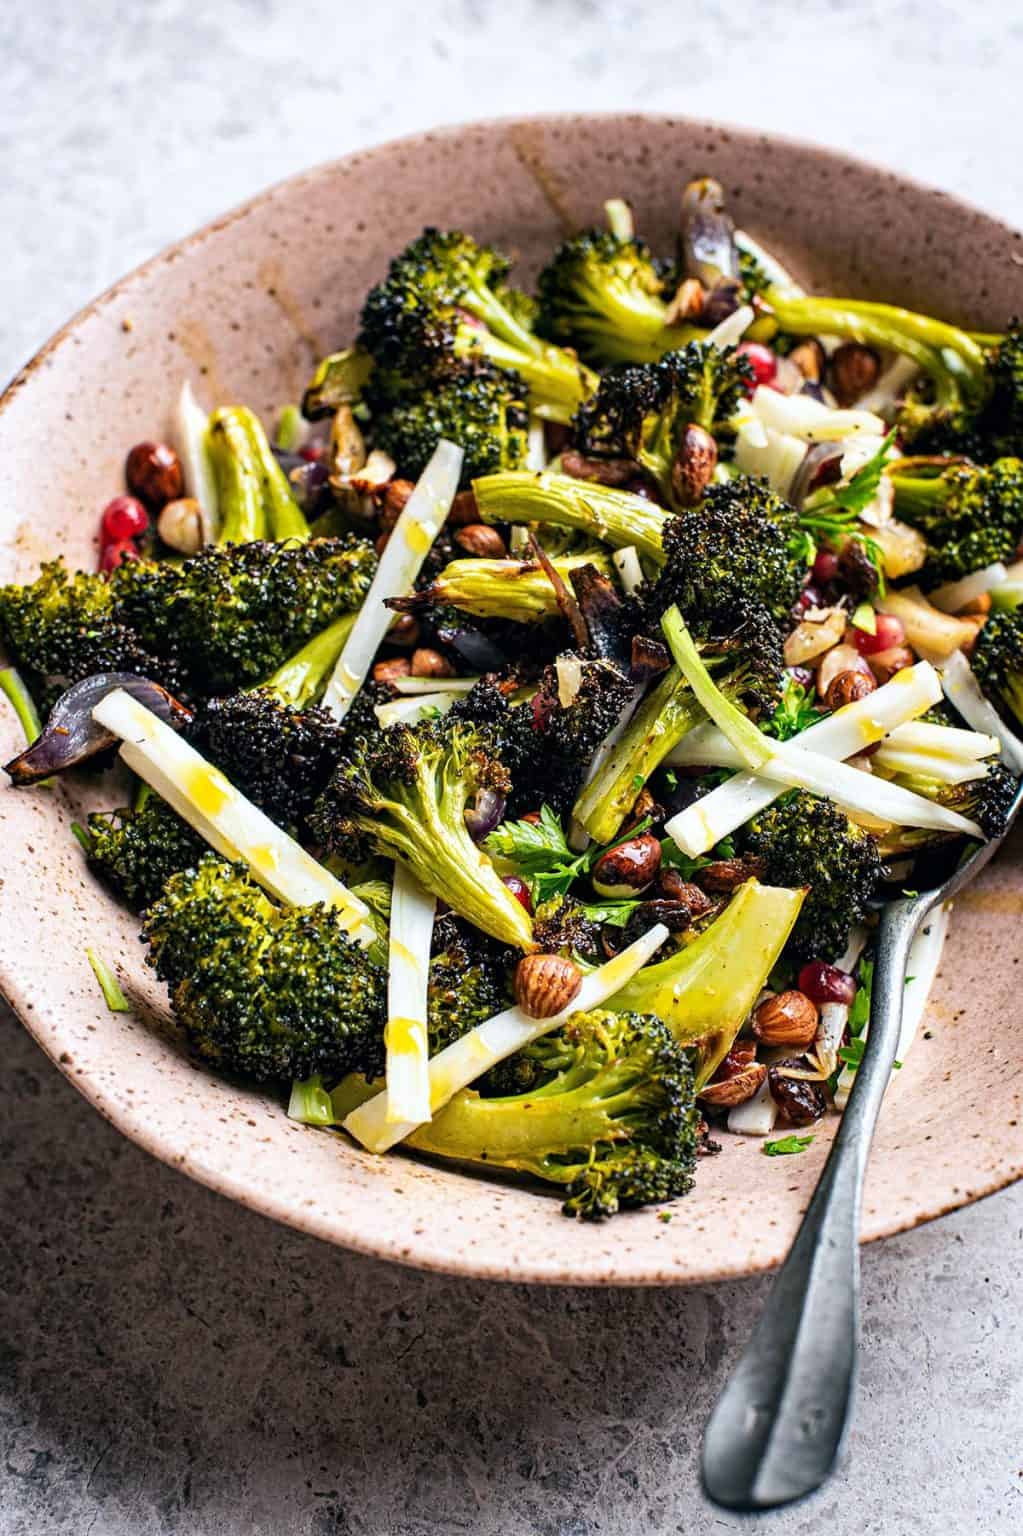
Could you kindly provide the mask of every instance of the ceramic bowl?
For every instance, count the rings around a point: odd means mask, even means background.
[[[136,441],[168,432],[173,401],[187,376],[208,404],[241,400],[264,412],[298,396],[315,360],[352,337],[360,300],[393,251],[428,223],[463,227],[516,253],[528,278],[563,233],[600,219],[604,198],[627,195],[654,246],[670,250],[681,185],[703,171],[722,180],[737,219],[792,266],[808,286],[905,303],[983,329],[998,329],[1021,305],[1021,235],[935,190],[818,148],[698,122],[639,116],[576,116],[466,125],[387,145],[292,178],[149,261],[72,320],[13,382],[0,404],[0,462],[4,469],[0,578],[25,578],[55,553],[92,569],[99,508],[121,488],[124,453]],[[95,777],[30,791],[1,790],[0,976],[5,993],[42,1047],[97,1109],[136,1142],[185,1173],[253,1209],[338,1244],[417,1266],[481,1277],[577,1284],[666,1284],[738,1276],[772,1266],[783,1257],[822,1165],[834,1123],[826,1122],[802,1157],[765,1159],[757,1142],[728,1138],[722,1155],[702,1162],[694,1192],[663,1223],[651,1209],[593,1227],[564,1219],[557,1201],[524,1186],[439,1169],[397,1154],[381,1159],[288,1120],[279,1101],[222,1081],[189,1061],[170,1023],[165,997],[144,966],[136,919],[116,906],[88,874],[68,824],[102,802],[105,786]],[[1019,842],[961,899],[924,1029],[886,1104],[868,1175],[864,1219],[866,1239],[907,1228],[1002,1186],[1022,1173],[1019,938],[1023,880]],[[90,943],[117,967],[134,1012],[107,1012],[84,954]],[[19,736],[6,708],[0,711],[2,761],[17,749]]]

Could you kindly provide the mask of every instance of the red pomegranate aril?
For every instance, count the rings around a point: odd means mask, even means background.
[[[757,385],[765,385],[773,382],[777,373],[777,360],[772,350],[760,343],[752,342],[741,342],[737,349],[738,354],[745,358],[753,371]]]
[[[525,881],[514,875],[507,875],[502,877],[503,883],[528,914],[533,915],[533,903],[529,888]]]
[[[122,539],[105,543],[101,549],[99,570],[104,573],[114,570],[122,564],[140,558],[139,550],[133,541],[129,539]]]
[[[904,644],[905,632],[902,622],[894,616],[878,613],[875,617],[875,634],[855,627],[852,632],[852,641],[858,651],[866,657]]]
[[[821,961],[812,961],[803,966],[798,977],[798,988],[816,1004],[835,1003],[851,1005],[856,993],[856,984],[852,976],[835,966]]]
[[[150,524],[148,514],[140,501],[135,497],[123,495],[114,498],[107,504],[102,515],[101,528],[102,537],[105,543],[112,543],[137,538],[145,532]]]
[[[324,446],[321,442],[313,442],[305,445],[299,449],[299,456],[305,461],[309,463],[317,463],[323,458]]]
[[[837,574],[839,564],[837,555],[829,550],[822,549],[817,552],[812,569],[813,580],[822,586],[827,584],[834,580]]]

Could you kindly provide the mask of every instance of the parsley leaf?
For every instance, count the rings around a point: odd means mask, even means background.
[[[782,1138],[771,1141],[765,1141],[762,1146],[763,1155],[772,1156],[791,1155],[801,1153],[811,1145],[814,1139],[814,1135],[801,1136],[793,1134]]]
[[[543,804],[538,822],[524,821],[504,822],[483,843],[487,852],[507,860],[528,883],[536,906],[567,893],[574,882],[588,873],[603,854],[621,842],[639,835],[650,826],[649,817],[631,828],[608,845],[595,845],[577,854],[569,847],[560,821],[549,805]],[[598,919],[623,925],[631,912],[621,917]]]
[[[800,733],[808,727],[824,718],[824,714],[816,709],[813,688],[807,689],[788,674],[780,700],[772,716],[762,727],[765,733],[779,741],[786,741]]]

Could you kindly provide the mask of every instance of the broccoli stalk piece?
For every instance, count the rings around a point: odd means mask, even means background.
[[[1000,710],[1023,725],[1023,607],[991,612],[980,631],[970,661],[973,673],[985,693],[989,695]]]
[[[663,564],[662,535],[668,517],[665,511],[641,496],[553,472],[504,472],[479,478],[472,484],[481,520],[486,523],[538,524],[572,529],[619,549],[630,545],[658,565]]]
[[[479,617],[500,619],[522,623],[535,623],[547,618],[557,617],[560,611],[555,587],[538,563],[528,559],[517,562],[507,559],[468,558],[451,561],[430,585],[408,596],[388,600],[388,606],[398,612],[414,613],[435,607],[448,606]],[[611,562],[604,551],[589,550],[554,558],[550,562],[557,574],[567,586],[573,572],[591,565],[608,578],[612,573]]]
[[[207,445],[216,481],[221,520],[217,541],[221,545],[259,540],[309,539],[309,527],[256,415],[242,406],[216,409],[210,418]]]
[[[261,1082],[282,1083],[319,1073],[334,1079],[353,1069],[378,1076],[383,1064],[384,975],[363,947],[345,937],[337,910],[323,905],[280,909],[248,876],[244,868],[208,854],[195,868],[174,875],[146,915],[143,934],[151,948],[147,960],[169,987],[174,1014],[197,1053],[224,1069]]]
[[[473,477],[501,470],[525,469],[528,457],[528,416],[525,387],[520,377],[488,365],[463,369],[451,379],[440,379],[425,392],[391,394],[388,390],[367,389],[366,400],[373,412],[374,444],[392,456],[399,474],[417,480],[431,457],[440,438],[459,445],[464,451],[461,485],[466,487]]]
[[[1023,463],[1017,458],[1002,458],[985,468],[953,463],[942,469],[931,461],[902,460],[890,466],[889,472],[895,496],[895,514],[924,534],[930,547],[928,561],[920,580],[926,589],[945,581],[954,581],[986,566],[1013,559],[1023,528]],[[938,467],[939,473],[921,474],[913,471]]]
[[[736,835],[739,850],[762,861],[765,879],[774,884],[807,888],[808,895],[785,952],[793,959],[834,961],[846,949],[851,928],[863,919],[882,879],[882,863],[875,838],[854,823],[832,802],[800,790],[784,796],[754,818]]]
[[[564,1214],[591,1220],[686,1194],[692,1185],[701,1123],[688,1056],[658,1019],[633,1013],[615,1014],[597,1011],[575,1016],[556,1033],[536,1041],[523,1053],[537,1070],[540,1085],[522,1094],[485,1099],[466,1089],[409,1137],[408,1145],[431,1155],[522,1171],[565,1189]]]
[[[585,359],[601,366],[615,362],[652,362],[700,333],[691,326],[668,325],[669,311],[665,298],[665,281],[646,244],[634,238],[620,238],[611,232],[593,229],[563,241],[539,276],[540,330],[551,339],[576,348]]]
[[[596,378],[572,353],[541,339],[529,327],[523,305],[502,291],[509,263],[492,248],[481,246],[462,233],[428,229],[392,261],[387,278],[371,290],[362,312],[360,344],[375,358],[374,382],[398,394],[431,387],[457,369],[459,359],[475,362],[483,359],[521,376],[529,388],[531,408],[547,418],[567,422],[583,398],[596,387]]]
[[[682,350],[671,352],[655,365],[619,367],[605,374],[595,397],[581,407],[574,422],[578,446],[587,454],[631,458],[653,479],[665,504],[678,509],[690,505],[691,497],[675,468],[683,457],[687,430],[694,425],[715,436],[726,433],[743,396],[754,381],[751,367],[736,349],[692,342]]]
[[[312,821],[315,832],[331,851],[346,852],[361,843],[380,855],[404,862],[424,887],[492,937],[526,950],[533,948],[531,919],[469,835],[465,814],[479,794],[506,796],[510,781],[488,738],[470,725],[445,719],[435,724],[393,728],[372,741],[357,740],[351,760],[340,765],[321,797]]]

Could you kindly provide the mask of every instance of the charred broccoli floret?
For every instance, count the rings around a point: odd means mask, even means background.
[[[875,839],[855,824],[832,802],[802,791],[786,794],[748,822],[736,838],[739,851],[763,860],[764,878],[772,885],[807,888],[808,893],[785,950],[790,959],[833,961],[846,950],[850,928],[862,919],[882,877],[882,864]]]
[[[428,989],[428,1031],[431,1056],[511,1004],[510,975],[517,953],[503,947],[450,913],[445,913],[434,925]]]
[[[725,434],[742,397],[755,380],[750,366],[735,349],[692,342],[682,349],[668,354],[656,364],[615,368],[603,376],[596,396],[580,408],[574,423],[578,445],[585,453],[633,459],[652,478],[667,506],[690,506],[694,498],[687,489],[685,475],[676,472],[688,427],[696,426],[713,435]]]
[[[1023,726],[1023,608],[991,612],[979,633],[971,657],[972,669],[982,688],[989,695],[1002,711]]]
[[[524,1069],[535,1076],[526,1092],[488,1099],[464,1090],[409,1138],[408,1144],[431,1155],[517,1170],[564,1187],[564,1214],[596,1220],[624,1209],[674,1199],[692,1187],[701,1116],[695,1102],[693,1076],[688,1056],[658,1019],[648,1015],[596,1012],[577,1015],[558,1031],[535,1042],[522,1056]]]
[[[425,887],[463,916],[500,941],[531,950],[531,920],[468,833],[465,814],[480,795],[506,796],[509,786],[508,772],[495,753],[490,736],[462,721],[445,718],[437,723],[392,727],[371,740],[357,740],[351,758],[340,766],[318,802],[311,826],[330,850],[347,853],[360,844],[383,856],[401,860]]]
[[[984,468],[954,463],[938,474],[924,475],[913,472],[921,467],[911,459],[893,465],[891,475],[897,516],[924,534],[930,547],[927,564],[921,578],[925,589],[944,581],[952,581],[994,563],[1013,559],[1023,528],[1023,462],[1016,458],[1003,458]]]
[[[221,1067],[258,1081],[282,1083],[320,1073],[334,1081],[349,1071],[363,1071],[370,1078],[382,1072],[386,977],[364,949],[345,938],[334,911],[322,905],[285,909],[276,906],[240,867],[208,854],[197,867],[175,875],[146,914],[143,931],[151,949],[147,959],[169,986],[173,1010],[195,1051]]]
[[[532,406],[555,419],[567,421],[582,399],[595,388],[596,378],[570,353],[541,339],[523,323],[523,305],[506,302],[504,285],[509,263],[492,248],[479,245],[462,232],[443,232],[429,228],[392,261],[387,278],[370,291],[362,312],[360,344],[372,355],[384,386],[394,393],[433,388],[438,381],[451,376],[466,361],[485,360],[521,375],[529,388]]]
[[[1023,456],[1023,332],[1016,321],[982,353],[983,369],[979,376],[972,369],[964,380],[959,373],[956,351],[944,354],[943,367],[952,364],[952,378],[947,382],[930,374],[922,388],[914,389],[899,410],[898,423],[903,441],[918,453],[963,454],[980,461]]]
[[[158,796],[150,794],[139,807],[89,814],[85,836],[89,865],[129,907],[141,912],[157,900],[172,876],[197,865],[208,850],[204,840]]]
[[[941,782],[915,774],[897,774],[894,781],[977,823],[987,838],[999,837],[1004,830],[1020,782],[1001,763],[991,762],[982,777],[957,784]],[[881,838],[881,853],[886,858],[915,853],[934,844],[948,840],[949,834],[919,828],[893,827]]]
[[[685,342],[693,332],[691,327],[667,325],[668,315],[663,274],[645,243],[634,238],[622,239],[607,231],[592,228],[561,243],[539,277],[540,314],[539,329],[551,339],[576,348],[584,358],[598,365],[621,362],[653,360]]]
[[[505,469],[518,470],[526,466],[528,447],[528,417],[525,385],[517,375],[489,365],[462,369],[451,378],[437,382],[427,392],[401,393],[397,398],[367,390],[367,400],[373,410],[374,443],[394,458],[399,474],[415,480],[421,474],[442,437],[459,445],[465,451],[461,483],[466,486],[473,477]]]

